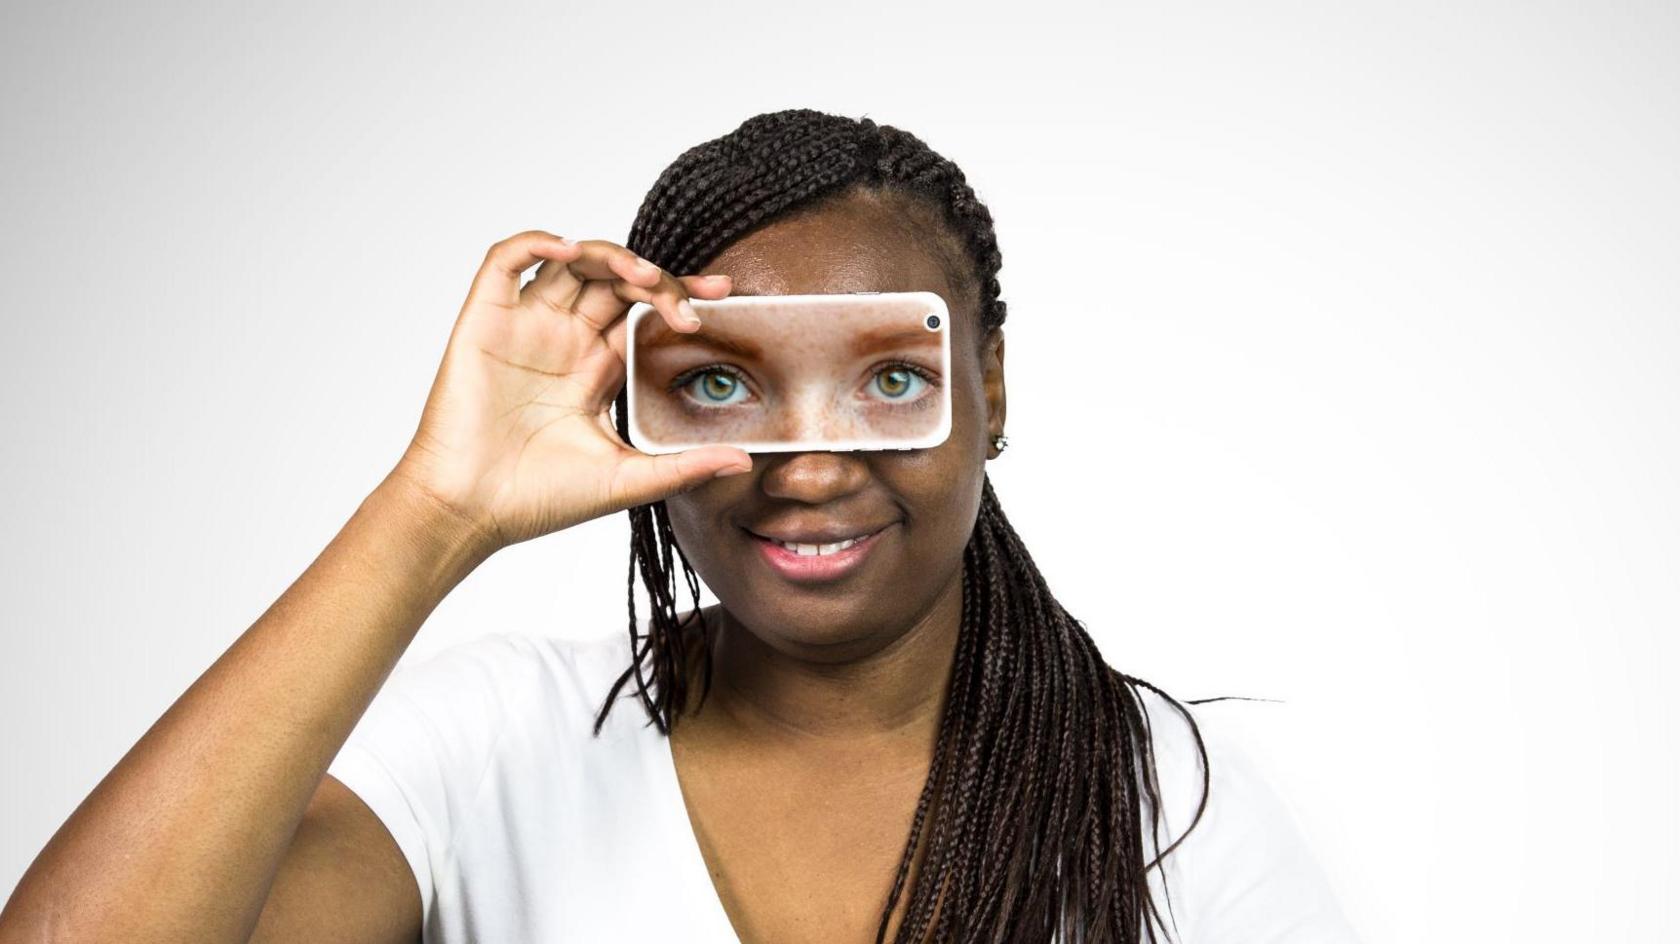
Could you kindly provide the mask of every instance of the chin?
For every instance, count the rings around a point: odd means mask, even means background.
[[[738,606],[724,603],[736,621],[766,645],[778,651],[808,659],[821,657],[826,651],[838,658],[849,658],[890,641],[879,638],[885,626],[893,624],[869,614],[859,600],[848,596],[824,599],[805,596],[787,597],[771,593],[755,593],[748,587],[746,595],[751,602]]]

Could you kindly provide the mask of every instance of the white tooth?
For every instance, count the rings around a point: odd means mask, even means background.
[[[843,541],[825,544],[806,544],[777,541],[775,543],[787,550],[802,556],[816,556],[832,554],[851,547],[860,542],[863,537],[847,539]]]

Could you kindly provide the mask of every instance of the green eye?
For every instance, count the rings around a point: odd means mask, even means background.
[[[690,398],[705,405],[726,405],[739,402],[744,398],[745,388],[740,378],[727,371],[714,369],[695,375],[681,387],[689,391]]]

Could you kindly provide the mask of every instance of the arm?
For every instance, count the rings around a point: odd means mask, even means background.
[[[368,832],[354,807],[321,780],[326,768],[430,611],[487,553],[488,544],[464,522],[392,476],[373,492],[305,573],[182,695],[81,804],[28,869],[0,919],[0,943],[29,940],[247,941],[307,807],[312,815],[304,846],[287,863],[292,876],[309,860],[321,861],[321,826],[350,822],[359,836]],[[386,879],[338,897],[335,916],[355,927],[383,926],[391,932],[377,940],[414,941],[420,928],[418,897],[401,857],[367,873]],[[328,859],[335,868],[351,866],[347,859]]]
[[[366,806],[324,774],[428,615],[454,586],[497,549],[751,468],[750,456],[733,447],[709,446],[674,455],[646,456],[617,439],[607,412],[624,379],[624,315],[633,301],[652,302],[677,331],[693,331],[687,297],[727,295],[728,279],[677,278],[606,241],[574,242],[533,230],[500,241],[487,254],[457,321],[414,438],[402,459],[301,577],[182,695],[85,799],[40,853],[0,914],[0,944],[49,941],[240,942],[258,940],[414,941],[421,927],[418,888],[394,841]],[[522,287],[523,272],[541,260],[536,276]]]
[[[363,944],[420,944],[421,900],[412,872],[387,828],[356,794],[330,775],[321,782],[281,863],[250,941],[256,944],[359,942]]]

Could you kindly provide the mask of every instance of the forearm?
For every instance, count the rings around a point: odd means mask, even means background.
[[[50,940],[245,941],[257,920],[273,875],[324,772],[430,612],[488,553],[487,546],[460,521],[393,477],[370,495],[307,570],[162,716],[73,813],[37,858],[0,915],[0,942]]]

